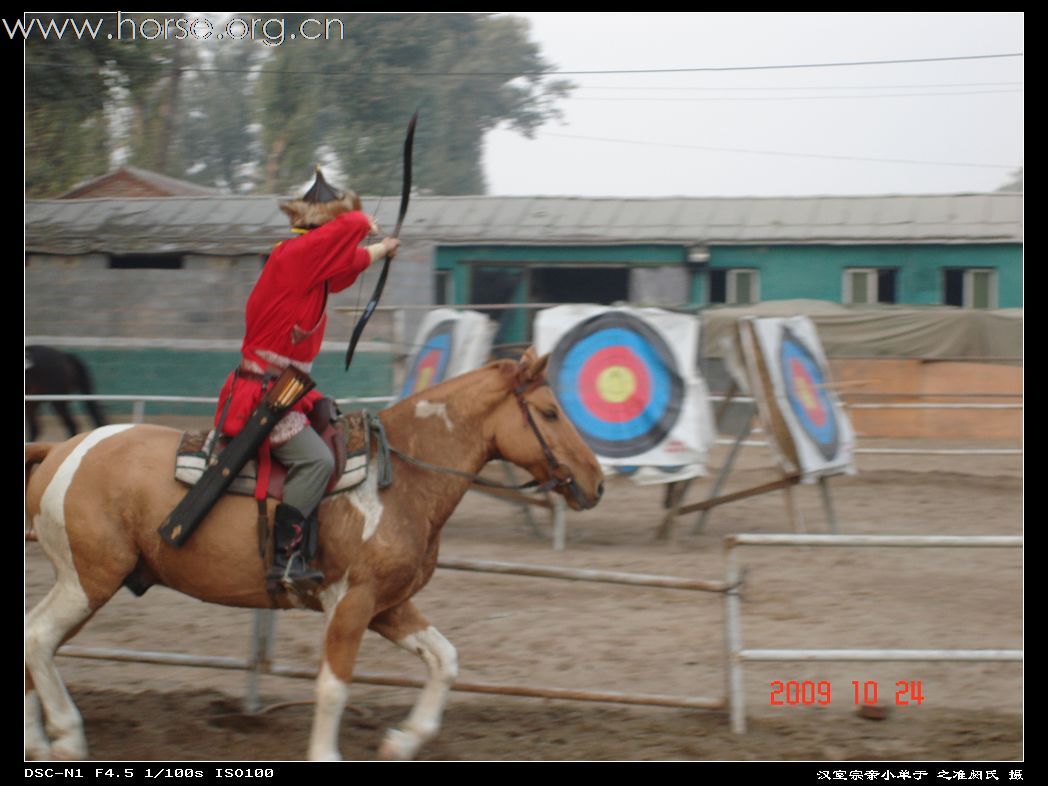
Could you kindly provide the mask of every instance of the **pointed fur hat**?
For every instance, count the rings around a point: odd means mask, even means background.
[[[358,195],[352,191],[337,191],[325,180],[318,165],[315,169],[315,182],[301,199],[293,200],[280,204],[280,209],[289,217],[292,228],[299,229],[311,229],[321,226],[344,212],[361,209],[361,202]]]

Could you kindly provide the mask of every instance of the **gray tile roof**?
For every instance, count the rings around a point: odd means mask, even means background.
[[[116,169],[99,176],[93,177],[78,184],[57,198],[62,199],[78,198],[78,194],[104,184],[108,181],[113,180],[122,176],[142,182],[173,195],[185,195],[189,196],[198,195],[219,195],[223,193],[220,189],[203,186],[189,181],[174,178],[156,172],[125,164]]]
[[[836,197],[739,198],[648,198],[466,197],[414,196],[401,234],[406,242],[425,241],[446,244],[598,245],[651,244],[695,245],[910,243],[1022,243],[1022,193]],[[274,195],[124,199],[34,200],[26,203],[26,243],[28,252],[57,254],[114,253],[186,253],[228,255],[265,253],[277,242],[288,237],[287,222]],[[382,227],[394,226],[399,197],[364,198],[364,209],[375,214]]]

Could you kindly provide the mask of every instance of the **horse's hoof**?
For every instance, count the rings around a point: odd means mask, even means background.
[[[66,741],[61,741],[53,742],[51,749],[51,757],[53,760],[64,761],[87,760],[87,748],[85,743],[81,741],[71,740]]]
[[[388,730],[379,750],[379,757],[384,760],[403,761],[412,759],[419,748],[421,743],[417,736],[397,729]]]
[[[335,751],[315,753],[310,753],[309,758],[310,761],[333,761],[337,762],[343,760],[339,752]]]
[[[51,748],[47,745],[27,745],[24,754],[26,760],[33,761],[46,761],[53,759]]]

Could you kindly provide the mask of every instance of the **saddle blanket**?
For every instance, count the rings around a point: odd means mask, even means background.
[[[175,466],[175,479],[186,485],[195,485],[204,473],[215,431],[190,431],[184,432],[177,451]],[[364,437],[361,444],[353,445],[354,440],[350,440],[350,448],[343,473],[333,486],[329,484],[325,496],[351,490],[367,479],[369,446]],[[252,496],[256,488],[257,474],[257,461],[253,459],[247,463],[230,485],[228,493]],[[281,499],[283,490],[283,482],[287,470],[274,458],[268,495]]]

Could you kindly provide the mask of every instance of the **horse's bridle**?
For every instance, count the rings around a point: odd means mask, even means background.
[[[569,468],[558,461],[537,426],[524,395],[529,392],[539,387],[549,385],[544,381],[538,384],[522,385],[514,388],[514,394],[529,426],[539,444],[550,471],[550,479],[538,486],[538,490],[543,491],[562,488],[570,491],[580,504],[579,491]]]
[[[537,384],[528,384],[516,387],[513,392],[524,415],[527,424],[539,443],[550,472],[550,478],[544,482],[534,480],[518,485],[507,484],[487,479],[475,474],[433,464],[411,456],[389,445],[389,451],[408,463],[431,471],[463,477],[480,486],[510,490],[534,489],[540,493],[563,488],[570,494],[580,506],[586,507],[586,502],[568,467],[557,460],[538,427],[531,413],[524,395],[537,388],[548,383],[544,381]]]

